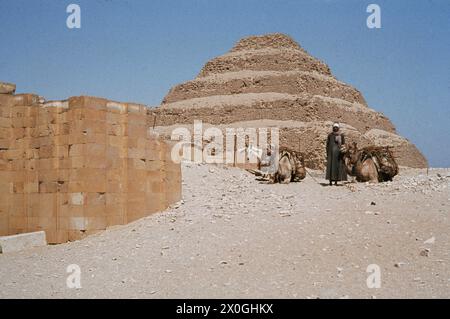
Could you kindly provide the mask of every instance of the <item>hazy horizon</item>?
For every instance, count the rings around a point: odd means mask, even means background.
[[[113,100],[158,105],[172,86],[193,79],[208,60],[225,53],[240,39],[247,36],[279,32],[290,36],[312,55],[328,64],[336,78],[355,87],[362,93],[370,107],[385,114],[395,125],[399,134],[413,142],[426,157],[431,167],[450,167],[450,144],[446,141],[442,144],[440,140],[450,136],[448,121],[450,117],[450,1],[367,1],[351,0],[343,2],[331,0],[301,1],[149,1],[137,0],[27,1],[23,0],[13,1],[0,0],[0,33],[4,43],[0,48],[0,80],[17,84],[17,93],[36,93],[44,96],[49,100],[56,100],[78,95],[89,95],[105,97]],[[365,9],[371,2],[381,6],[382,29],[370,29],[365,25],[368,14]],[[68,29],[66,8],[71,2],[81,6],[81,29]]]

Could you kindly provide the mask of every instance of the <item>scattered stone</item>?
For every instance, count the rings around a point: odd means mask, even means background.
[[[424,240],[424,244],[434,244],[435,242],[435,238],[434,236],[430,238],[425,241]]]
[[[170,207],[173,209],[177,209],[183,205],[184,204],[184,200],[181,200],[175,203]]]
[[[420,256],[427,257],[429,257],[430,251],[430,249],[426,248],[424,250],[423,248],[420,252]]]
[[[393,265],[397,268],[399,268],[403,266],[407,264],[404,262],[398,262]]]
[[[22,251],[36,247],[47,246],[46,235],[44,231],[37,231],[39,232],[24,233],[15,235],[7,236],[0,237],[0,253],[6,253]]]
[[[288,212],[286,211],[283,211],[279,212],[279,215],[282,217],[289,217],[292,215]]]

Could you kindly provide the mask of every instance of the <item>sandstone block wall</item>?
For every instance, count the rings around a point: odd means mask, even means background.
[[[70,240],[76,240],[114,225],[124,224],[164,209],[170,204],[181,199],[181,166],[172,162],[170,156],[170,145],[154,136],[149,135],[147,108],[141,105],[117,103],[100,98],[88,97],[72,97],[65,101],[39,103],[39,96],[28,94],[20,95],[0,94],[0,236],[42,230],[46,231],[48,243],[61,243]]]

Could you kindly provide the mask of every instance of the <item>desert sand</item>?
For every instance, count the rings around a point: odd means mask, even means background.
[[[38,248],[22,252],[0,255],[0,298],[397,298],[450,298],[450,169],[403,169],[393,182],[378,184],[352,183],[336,187],[327,187],[322,172],[312,170],[302,182],[285,185],[268,185],[241,169],[188,163],[183,163],[183,201],[167,210],[123,226],[118,226],[76,242]],[[72,263],[81,267],[81,289],[69,289],[66,284],[67,268]],[[379,265],[381,272],[381,288],[368,288],[366,282],[368,276],[367,267],[372,264]]]

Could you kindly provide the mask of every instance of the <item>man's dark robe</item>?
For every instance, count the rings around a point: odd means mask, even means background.
[[[344,161],[340,152],[340,147],[345,144],[344,134],[341,134],[341,145],[336,140],[336,134],[330,133],[327,139],[327,144],[326,148],[327,152],[327,160],[326,179],[333,181],[347,181],[347,174],[345,165]]]

